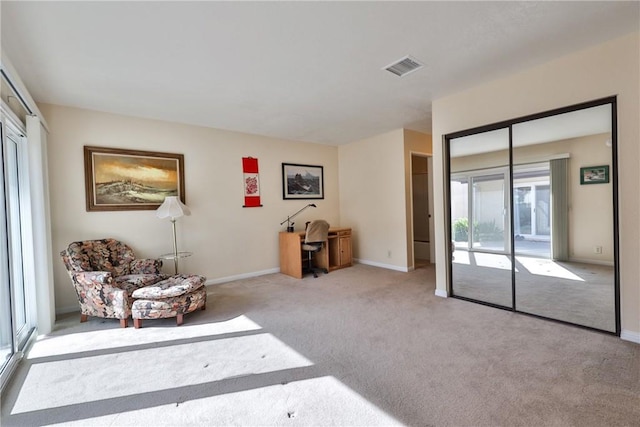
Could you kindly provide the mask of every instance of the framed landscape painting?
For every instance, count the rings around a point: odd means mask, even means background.
[[[99,147],[84,146],[84,157],[86,197],[86,205],[87,211],[150,210],[157,209],[167,196],[178,196],[185,204],[184,177],[184,156],[180,154],[141,151]]]
[[[324,199],[323,166],[282,163],[283,194],[283,199]]]

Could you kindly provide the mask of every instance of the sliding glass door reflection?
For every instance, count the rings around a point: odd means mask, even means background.
[[[509,180],[509,129],[499,129],[483,133],[449,140],[450,167],[451,231],[453,252],[451,273],[453,294],[460,297],[468,298],[500,306],[512,307],[512,285],[510,251],[510,227],[508,209],[510,203]]]
[[[513,200],[514,235],[513,237],[516,255],[528,254],[533,256],[550,257],[550,193],[549,166],[548,161],[530,165],[515,165],[513,169],[514,177]]]

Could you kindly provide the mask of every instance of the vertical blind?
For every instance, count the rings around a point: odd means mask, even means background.
[[[562,261],[568,261],[569,257],[568,232],[568,176],[567,172],[569,159],[565,158],[555,159],[550,161],[551,212],[551,227],[552,239],[551,256],[553,260]]]

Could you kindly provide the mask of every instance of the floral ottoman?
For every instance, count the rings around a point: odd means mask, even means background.
[[[206,288],[204,284],[206,277],[198,275],[182,275],[174,276],[149,286],[135,290],[131,296],[135,299],[131,309],[135,328],[141,328],[143,319],[152,319],[176,317],[178,326],[183,323],[183,315],[200,308],[204,311],[206,304]]]

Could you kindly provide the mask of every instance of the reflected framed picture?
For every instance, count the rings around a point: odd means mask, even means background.
[[[178,196],[185,204],[184,165],[184,156],[180,154],[85,146],[84,153],[85,186],[86,194],[86,211],[93,211],[154,210],[158,208],[167,196]]]
[[[602,165],[598,166],[582,167],[580,169],[580,185],[592,184],[596,184],[609,183],[609,165]]]
[[[324,199],[323,166],[283,163],[282,168],[283,192],[283,199]]]

